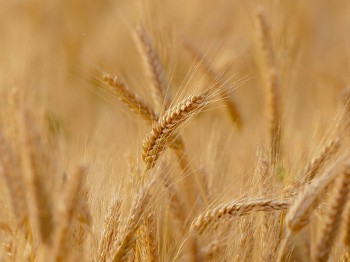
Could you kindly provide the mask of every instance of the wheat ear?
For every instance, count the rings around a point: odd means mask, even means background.
[[[325,171],[321,176],[313,180],[311,183],[306,185],[303,190],[298,195],[296,199],[288,211],[285,221],[288,230],[292,232],[296,232],[302,229],[309,221],[310,215],[318,203],[318,200],[329,184],[332,183],[338,174],[334,169],[333,165]]]
[[[195,230],[201,234],[212,224],[218,223],[218,219],[219,220],[225,217],[237,218],[248,214],[252,212],[262,211],[267,212],[282,210],[287,210],[290,206],[289,202],[284,200],[262,199],[245,199],[238,201],[232,201],[228,203],[223,204],[213,208],[201,214],[192,222],[191,226],[191,230]]]
[[[337,185],[334,187],[333,196],[328,210],[325,214],[324,224],[317,242],[316,247],[314,254],[314,261],[328,261],[329,257],[337,235],[339,230],[342,218],[342,214],[345,208],[346,202],[349,194],[350,184],[350,166],[348,163],[344,168],[342,175],[339,177]]]
[[[105,220],[105,222],[103,236],[100,242],[99,247],[99,261],[101,262],[106,261],[109,256],[110,258],[110,253],[113,246],[114,241],[116,241],[118,235],[120,222],[120,212],[121,202],[119,201],[115,201],[111,206],[108,214]]]
[[[104,82],[109,86],[108,90],[114,94],[127,106],[135,113],[141,117],[146,123],[151,124],[158,119],[158,115],[154,112],[152,108],[145,103],[140,97],[132,92],[118,77],[105,74],[103,77]],[[183,142],[180,137],[175,134],[170,140],[170,147],[176,150],[183,150],[184,147]]]
[[[141,190],[138,193],[133,203],[126,223],[121,230],[117,243],[113,246],[112,259],[115,262],[124,261],[132,255],[133,249],[135,245],[136,240],[135,238],[135,234],[141,225],[145,217],[145,213],[151,197],[149,191],[154,182],[153,181],[145,184]]]
[[[152,90],[152,94],[156,109],[159,113],[163,113],[168,104],[166,98],[167,83],[166,81],[164,72],[157,53],[155,50],[149,37],[145,30],[139,27],[136,31],[136,35],[135,39],[140,53],[143,58],[145,67],[148,75],[151,81]]]
[[[67,245],[69,238],[69,233],[71,226],[74,214],[79,201],[79,193],[82,185],[83,179],[86,174],[86,169],[83,167],[78,168],[70,182],[67,186],[66,191],[64,194],[63,201],[61,205],[58,210],[58,214],[57,215],[58,219],[53,248],[53,261],[65,261],[69,256],[69,251],[71,250]]]
[[[136,94],[132,93],[130,89],[119,79],[117,77],[106,74],[103,77],[104,82],[108,85],[110,91],[113,93],[126,105],[135,113],[141,116],[144,120],[150,124],[157,119],[156,113],[139,97]]]
[[[24,111],[19,117],[21,127],[19,127],[22,146],[21,155],[22,166],[26,182],[26,186],[28,190],[28,195],[31,202],[34,218],[39,230],[39,234],[42,241],[47,244],[50,244],[53,230],[53,217],[52,202],[47,183],[47,179],[45,176],[49,170],[44,170],[44,164],[49,164],[47,157],[48,157],[47,152],[44,152],[42,138],[38,130],[35,122],[29,111]]]
[[[1,154],[0,163],[0,173],[2,174],[7,186],[9,193],[13,212],[17,221],[17,226],[21,227],[28,222],[28,210],[26,198],[25,193],[26,190],[22,175],[19,169],[17,161],[13,154],[11,146],[9,144],[0,132],[0,156]]]
[[[194,114],[199,112],[206,104],[208,102],[207,97],[207,92],[200,95],[194,95],[181,102],[177,105],[167,110],[162,117],[159,118],[157,122],[154,123],[152,127],[152,131],[147,135],[143,142],[143,150],[142,157],[146,165],[145,170],[152,168],[155,164],[161,153],[169,142],[169,137],[171,137],[178,128],[180,124],[191,118]]]
[[[343,230],[344,234],[343,239],[343,243],[347,251],[345,252],[349,255],[350,253],[350,201],[349,203],[348,201],[347,206],[345,213],[344,229]]]
[[[323,147],[319,154],[314,158],[310,162],[305,169],[304,173],[303,178],[306,183],[310,182],[315,176],[320,168],[330,159],[337,153],[339,148],[340,148],[340,142],[339,138],[336,138],[329,143],[324,146]]]
[[[266,94],[267,114],[267,118],[269,127],[268,134],[271,153],[271,160],[276,161],[280,154],[280,139],[281,134],[280,125],[280,113],[278,92],[279,87],[278,78],[274,55],[270,31],[270,27],[264,14],[262,9],[258,9],[256,17],[257,17],[258,38],[260,46],[261,51],[264,59],[266,74]]]
[[[157,249],[157,244],[156,240],[155,229],[154,212],[147,216],[143,222],[143,223],[139,230],[140,232],[140,237],[139,239],[141,243],[140,244],[141,249],[143,249],[147,257],[148,258],[144,257],[147,261],[154,262],[159,260]]]

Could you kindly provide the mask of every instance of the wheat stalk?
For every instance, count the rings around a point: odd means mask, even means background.
[[[245,199],[238,201],[232,201],[228,203],[223,204],[213,208],[201,214],[192,222],[191,226],[191,230],[195,230],[200,234],[204,233],[207,228],[212,224],[218,223],[218,219],[219,220],[225,217],[235,218],[243,216],[248,214],[252,212],[262,211],[267,212],[271,212],[281,210],[287,210],[290,206],[289,202],[285,200],[263,199]]]
[[[25,195],[26,188],[25,187],[22,175],[19,169],[19,164],[15,158],[11,147],[7,141],[0,132],[0,156],[1,154],[0,163],[0,171],[6,183],[9,193],[12,206],[13,212],[17,221],[17,225],[20,227],[27,223],[28,217],[28,212],[27,203]]]
[[[19,117],[21,127],[19,127],[22,146],[21,155],[22,167],[25,175],[26,185],[30,199],[30,204],[32,208],[35,221],[38,226],[40,237],[43,242],[47,244],[51,243],[51,235],[53,231],[53,215],[51,195],[48,188],[46,174],[50,170],[44,170],[44,167],[48,167],[48,156],[46,152],[43,152],[43,143],[42,138],[38,130],[35,122],[29,111],[24,111]]]
[[[338,184],[334,188],[333,196],[330,204],[329,208],[325,214],[324,224],[323,225],[320,236],[317,241],[316,248],[314,254],[314,261],[328,261],[330,254],[340,227],[342,216],[349,193],[350,187],[350,165],[347,164],[338,180]]]
[[[79,194],[86,172],[85,167],[79,167],[75,173],[74,177],[73,177],[68,185],[64,194],[63,200],[60,207],[59,206],[57,217],[59,217],[55,234],[53,249],[52,253],[53,261],[65,261],[69,256],[71,249],[67,246],[69,235],[69,233],[75,211],[79,202]]]

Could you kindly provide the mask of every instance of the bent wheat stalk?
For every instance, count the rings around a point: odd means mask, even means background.
[[[212,224],[217,223],[221,219],[225,217],[235,218],[243,216],[248,214],[252,212],[262,211],[267,212],[282,210],[287,210],[291,204],[286,200],[262,199],[243,199],[243,200],[226,203],[213,208],[200,215],[192,222],[191,226],[191,230],[196,230],[200,234],[204,233],[207,228]]]

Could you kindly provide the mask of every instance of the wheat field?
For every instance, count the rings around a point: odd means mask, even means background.
[[[0,261],[250,261],[350,261],[350,113],[350,2],[345,0],[287,0],[283,1],[231,0],[99,0],[0,0]]]

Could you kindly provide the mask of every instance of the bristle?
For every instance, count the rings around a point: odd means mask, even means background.
[[[226,92],[224,91],[225,83],[220,75],[216,73],[207,60],[190,42],[184,40],[184,45],[186,49],[192,57],[200,66],[209,80],[213,83],[213,87],[219,91],[219,98],[225,102],[227,110],[233,123],[234,123],[239,131],[242,126],[242,118],[237,106],[235,102],[232,101],[232,98],[227,98]]]

